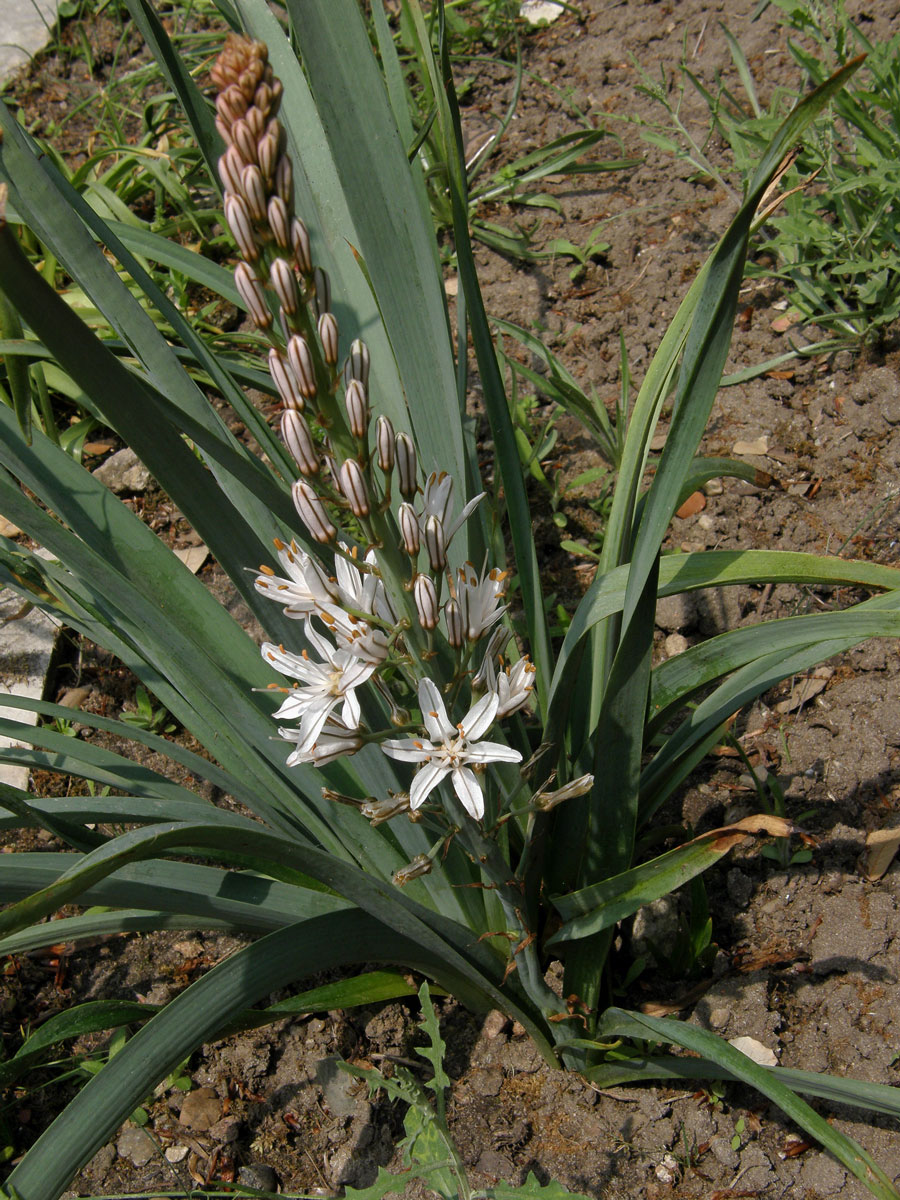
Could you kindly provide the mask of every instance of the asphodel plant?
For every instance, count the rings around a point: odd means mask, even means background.
[[[761,1090],[882,1198],[898,1193],[869,1155],[799,1099],[799,1091],[897,1115],[896,1093],[887,1087],[759,1066],[703,1029],[607,1007],[607,955],[618,923],[712,865],[752,833],[788,834],[788,822],[763,815],[699,836],[647,860],[640,838],[738,708],[779,681],[869,637],[900,634],[900,573],[881,566],[772,550],[659,555],[669,522],[683,495],[729,467],[696,456],[724,365],[754,212],[787,150],[856,66],[850,63],[789,116],[761,162],[740,212],[689,291],[649,368],[631,414],[602,564],[559,647],[549,637],[519,453],[471,257],[457,107],[444,49],[426,55],[445,150],[461,280],[460,345],[471,335],[492,435],[502,512],[482,489],[466,402],[466,371],[455,357],[425,188],[406,151],[415,141],[384,12],[372,6],[380,67],[355,0],[289,0],[290,38],[262,0],[238,0],[241,32],[229,40],[210,74],[208,99],[182,68],[150,6],[131,0],[131,12],[184,103],[238,249],[233,273],[192,268],[242,307],[266,347],[251,382],[275,399],[280,414],[271,425],[248,399],[227,360],[212,355],[132,252],[191,269],[189,252],[96,218],[4,109],[1,170],[9,195],[0,240],[0,282],[27,335],[8,351],[58,361],[189,519],[267,634],[258,645],[148,527],[64,451],[0,405],[0,510],[28,539],[1,543],[1,582],[120,657],[208,752],[202,757],[151,733],[83,712],[78,721],[151,747],[239,803],[222,807],[114,751],[6,716],[0,730],[30,745],[3,756],[89,781],[91,794],[49,797],[3,788],[4,829],[48,828],[54,849],[2,856],[2,950],[8,955],[114,932],[169,928],[241,931],[255,938],[162,1008],[117,1000],[77,1004],[45,1023],[0,1070],[4,1083],[18,1079],[56,1040],[131,1022],[142,1027],[25,1153],[6,1184],[22,1200],[54,1198],[160,1080],[206,1039],[279,1016],[412,994],[405,971],[422,972],[478,1011],[498,1007],[523,1023],[546,1059],[606,1084],[633,1078],[738,1078]],[[774,582],[867,587],[877,594],[855,607],[735,630],[653,668],[650,654],[656,597],[706,586]],[[29,226],[106,316],[117,340],[101,343],[25,259],[16,234]],[[641,490],[649,444],[665,401],[672,402],[672,427],[650,489]],[[202,376],[242,420],[248,437],[237,441],[195,378]],[[347,968],[342,982],[304,992],[304,979],[331,967]],[[266,1010],[251,1007],[288,985],[298,994]],[[160,336],[148,306],[182,339],[179,349]],[[9,700],[52,719],[70,710]],[[554,959],[563,962],[562,989],[548,984]],[[412,6],[423,48],[430,44],[421,14]],[[693,1056],[661,1055],[663,1045],[687,1048]]]

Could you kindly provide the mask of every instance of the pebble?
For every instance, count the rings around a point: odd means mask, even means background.
[[[222,1105],[214,1089],[207,1086],[188,1093],[185,1097],[179,1113],[179,1123],[194,1131],[207,1131],[218,1122],[222,1115]]]
[[[172,1145],[165,1150],[165,1158],[169,1163],[176,1164],[182,1161],[187,1155],[189,1151],[189,1147],[182,1145]]]
[[[725,1007],[717,1007],[712,1010],[709,1015],[709,1023],[712,1028],[717,1029],[723,1029],[728,1023],[731,1017],[731,1011]]]
[[[488,1013],[485,1019],[482,1032],[486,1038],[495,1039],[505,1035],[508,1031],[511,1024],[508,1017],[501,1011],[495,1009]]]
[[[256,1188],[261,1191],[275,1191],[278,1185],[278,1180],[274,1169],[264,1164],[250,1164],[239,1169],[237,1182],[248,1187]]]
[[[113,454],[92,472],[94,476],[116,494],[144,492],[149,486],[151,481],[151,474],[131,449],[126,447]]]
[[[138,1167],[146,1165],[157,1153],[157,1146],[148,1132],[138,1127],[128,1127],[121,1132],[117,1140],[116,1148],[120,1158],[127,1159],[134,1165]]]
[[[664,645],[666,656],[671,658],[683,653],[688,649],[689,644],[686,637],[682,634],[678,633],[671,633],[666,637]]]

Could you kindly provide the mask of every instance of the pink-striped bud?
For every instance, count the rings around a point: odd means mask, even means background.
[[[217,115],[230,126],[243,117],[247,110],[247,102],[236,85],[231,85],[216,97]]]
[[[377,463],[380,468],[387,476],[393,469],[395,458],[395,437],[393,427],[388,417],[382,414],[377,418],[375,435]]]
[[[329,518],[322,502],[311,486],[303,480],[297,480],[292,487],[292,498],[297,512],[313,539],[323,544],[333,542],[337,532]]]
[[[246,116],[233,123],[231,130],[232,143],[245,165],[257,164],[257,140],[250,127]]]
[[[245,164],[236,148],[232,144],[220,158],[218,164],[218,171],[224,190],[236,194],[241,194],[241,173]]]
[[[279,258],[273,259],[270,270],[270,283],[285,313],[289,316],[295,315],[299,306],[299,294],[295,275],[292,268],[285,259]]]
[[[367,517],[370,512],[370,505],[363,472],[358,462],[354,459],[348,459],[342,465],[338,474],[338,480],[341,491],[347,500],[351,510],[356,517],[361,518]]]
[[[257,155],[260,168],[265,179],[270,182],[274,179],[281,150],[281,144],[277,122],[271,122],[276,128],[274,132],[269,128],[257,143]]]
[[[415,561],[420,547],[420,535],[418,518],[411,504],[404,502],[399,506],[398,515],[399,528],[405,552]]]
[[[307,399],[313,399],[317,394],[317,385],[313,360],[307,341],[299,334],[295,334],[288,340],[287,347],[288,358],[297,380],[301,394]]]
[[[261,138],[265,130],[266,124],[266,115],[254,104],[248,110],[245,119],[249,130],[256,142]]]
[[[232,145],[231,128],[231,122],[226,120],[217,112],[215,119],[215,126],[227,148]]]
[[[259,73],[251,67],[242,71],[237,80],[237,84],[249,104],[253,99],[259,80]]]
[[[293,185],[292,168],[290,160],[286,155],[281,155],[278,160],[275,174],[274,185],[275,193],[281,197],[290,209],[293,203]]]
[[[435,585],[431,576],[419,573],[416,577],[414,585],[414,597],[419,621],[424,630],[431,631],[437,626],[439,617],[438,599]]]
[[[243,167],[241,174],[241,184],[240,191],[246,200],[251,215],[256,222],[265,222],[267,213],[267,202],[264,182],[259,167],[253,163]]]
[[[301,413],[293,408],[287,408],[281,415],[280,427],[282,440],[303,475],[313,476],[319,472],[319,461],[315,446],[307,424]]]
[[[309,234],[306,226],[300,218],[294,218],[291,224],[291,244],[294,254],[296,264],[301,273],[305,278],[309,278],[313,272]]]
[[[368,403],[363,385],[357,379],[351,379],[345,390],[345,405],[351,432],[355,438],[362,440],[366,438],[369,418]]]
[[[447,564],[444,530],[443,525],[437,517],[432,515],[425,521],[424,540],[431,568],[435,572],[443,571]]]
[[[278,349],[272,347],[268,353],[269,372],[275,384],[285,408],[298,410],[302,412],[305,406],[305,399],[300,390],[294,373],[287,361]]]
[[[272,196],[269,200],[267,208],[267,215],[268,223],[279,249],[288,249],[290,245],[290,222],[287,207],[280,196]]]
[[[402,431],[395,439],[395,451],[400,491],[404,499],[411,500],[417,492],[417,458],[414,444],[410,436]]]
[[[268,329],[272,323],[272,315],[267,305],[263,288],[250,267],[246,263],[240,262],[235,269],[235,284],[245,308],[256,325],[261,329]]]
[[[250,212],[246,202],[241,195],[229,192],[224,196],[224,212],[229,228],[241,254],[250,262],[255,262],[259,256],[259,250],[254,233]]]
[[[332,367],[336,366],[338,360],[339,346],[338,326],[336,318],[330,311],[324,311],[318,318],[318,332],[322,347],[324,357],[327,364]]]
[[[459,605],[456,599],[451,598],[444,605],[444,615],[448,641],[451,647],[459,648],[465,643],[465,627]]]
[[[344,378],[345,386],[352,379],[357,379],[367,390],[369,381],[370,361],[369,349],[361,339],[355,339],[351,345],[349,354],[344,366]]]
[[[255,93],[253,102],[256,108],[260,110],[264,116],[272,114],[274,92],[272,86],[267,82],[261,82],[257,88]]]

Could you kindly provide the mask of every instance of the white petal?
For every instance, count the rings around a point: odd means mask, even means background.
[[[337,702],[337,697],[327,696],[316,699],[308,708],[302,719],[300,727],[300,736],[297,749],[304,750],[310,749],[316,741],[327,719]]]
[[[425,764],[415,775],[410,790],[410,807],[415,810],[422,804],[428,795],[440,782],[444,775],[448,774],[449,768],[441,764],[432,761]]]
[[[311,620],[306,623],[304,631],[307,639],[310,643],[323,658],[329,662],[333,662],[335,651],[333,646],[320,634],[314,628]]]
[[[429,679],[425,678],[420,681],[418,692],[423,722],[431,738],[437,742],[445,742],[457,736],[457,729],[450,723],[443,700],[435,684]]]
[[[282,704],[272,715],[274,719],[297,720],[301,719],[315,697],[315,693],[311,695],[308,689],[296,689],[287,696]]]
[[[487,731],[494,722],[499,704],[499,698],[495,692],[488,692],[472,708],[463,720],[462,725],[466,740],[478,738]]]
[[[419,763],[428,761],[434,753],[434,747],[429,741],[422,739],[404,738],[406,739],[388,739],[380,743],[382,750],[387,756],[396,760]]]
[[[495,761],[500,762],[520,762],[522,757],[520,752],[502,744],[488,741],[483,741],[471,745],[467,745],[465,755],[467,761],[482,763]]]
[[[474,773],[466,767],[454,769],[452,775],[454,788],[458,797],[469,814],[473,819],[480,820],[484,814],[484,796]]]

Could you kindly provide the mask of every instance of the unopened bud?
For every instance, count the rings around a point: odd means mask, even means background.
[[[398,470],[400,492],[405,499],[410,500],[415,496],[417,489],[417,458],[414,444],[410,436],[405,431],[396,435],[395,444],[396,465]]]
[[[356,517],[363,518],[370,514],[370,506],[364,476],[359,463],[354,459],[348,459],[342,465],[338,474],[338,481],[341,491],[347,500],[351,510]]]
[[[297,312],[299,305],[299,294],[296,280],[293,270],[286,260],[278,257],[272,261],[270,272],[270,283],[284,311],[289,317]]]
[[[224,189],[226,193],[230,192],[236,194],[241,194],[241,173],[245,165],[237,149],[232,144],[220,158],[218,162],[218,173]]]
[[[338,359],[338,326],[336,318],[330,311],[323,311],[319,317],[318,322],[318,331],[325,360],[329,366],[336,367]]]
[[[261,329],[268,329],[272,323],[272,315],[267,305],[263,288],[249,266],[242,262],[237,265],[234,272],[235,284],[244,305],[254,323]]]
[[[430,575],[420,573],[416,577],[413,591],[418,617],[423,629],[430,631],[438,625],[439,613],[437,591],[433,580]]]
[[[432,515],[425,521],[424,540],[432,571],[438,572],[443,571],[447,564],[444,528],[441,522],[437,516]]]
[[[358,379],[351,379],[345,390],[345,404],[351,433],[357,440],[365,440],[367,432],[369,417],[368,405],[365,391],[363,386]]]
[[[297,266],[303,276],[308,279],[313,273],[311,254],[310,241],[307,228],[300,218],[294,218],[291,224],[291,244]]]
[[[541,811],[548,811],[568,799],[583,795],[592,789],[595,777],[591,774],[585,774],[571,781],[559,789],[539,792],[533,798],[533,806]]]
[[[408,865],[396,871],[392,876],[392,881],[395,886],[402,887],[411,880],[431,872],[433,863],[427,854],[419,854]]]
[[[267,211],[267,219],[276,243],[280,249],[290,249],[290,225],[287,207],[280,196],[273,196],[268,200]]]
[[[337,530],[331,522],[321,500],[311,486],[303,480],[297,480],[292,487],[292,498],[298,514],[312,537],[323,545],[332,542],[336,536]]]
[[[388,417],[382,414],[377,418],[375,435],[376,447],[376,455],[379,468],[386,474],[390,474],[393,469],[395,454],[395,437],[393,427]]]
[[[281,155],[278,160],[275,173],[274,185],[275,193],[279,195],[290,209],[293,204],[293,183],[291,162],[287,155]]]
[[[449,644],[454,648],[459,648],[465,643],[465,627],[459,605],[456,599],[451,598],[444,605],[444,616]]]
[[[245,118],[249,131],[257,143],[263,135],[266,125],[266,115],[254,104],[249,107]]]
[[[321,267],[316,267],[313,273],[314,303],[317,319],[324,313],[331,310],[331,294],[330,281],[326,272]]]
[[[261,172],[266,182],[271,182],[274,178],[281,149],[281,144],[276,121],[271,123],[277,127],[274,132],[270,129],[260,138],[257,144],[257,156]]]
[[[414,560],[417,556],[420,548],[419,527],[418,518],[411,504],[404,502],[400,506],[398,512],[398,519],[400,532],[405,552]]]
[[[346,386],[352,378],[357,380],[368,390],[370,366],[370,355],[367,345],[360,339],[355,339],[351,345],[349,354],[344,366],[344,381]]]
[[[375,826],[399,814],[409,810],[409,797],[407,793],[391,793],[386,797],[380,799],[368,798],[360,807],[361,814],[371,821],[372,825]]]
[[[247,102],[241,93],[239,88],[234,85],[230,85],[216,97],[216,107],[218,115],[230,126],[243,117],[247,110]]]
[[[259,256],[259,248],[255,238],[251,216],[246,202],[240,194],[227,192],[224,199],[224,211],[227,222],[235,242],[242,256],[250,262],[255,262]]]
[[[239,154],[244,165],[255,164],[257,160],[257,151],[256,138],[252,132],[245,116],[233,123],[231,130],[232,143]]]
[[[255,221],[264,222],[267,214],[267,201],[265,187],[262,175],[258,166],[253,163],[244,167],[241,173],[241,182],[240,191],[246,200],[250,213]]]
[[[307,341],[299,334],[295,334],[288,340],[287,347],[288,358],[296,376],[301,394],[307,399],[313,399],[317,393],[317,386],[313,360]]]
[[[282,440],[301,472],[305,476],[313,476],[319,472],[318,454],[307,424],[301,413],[296,408],[287,408],[281,415],[280,427]]]
[[[302,412],[305,406],[305,399],[299,389],[296,377],[291,367],[279,350],[273,347],[268,351],[268,358],[269,372],[278,390],[280,398],[286,408],[295,409]]]

